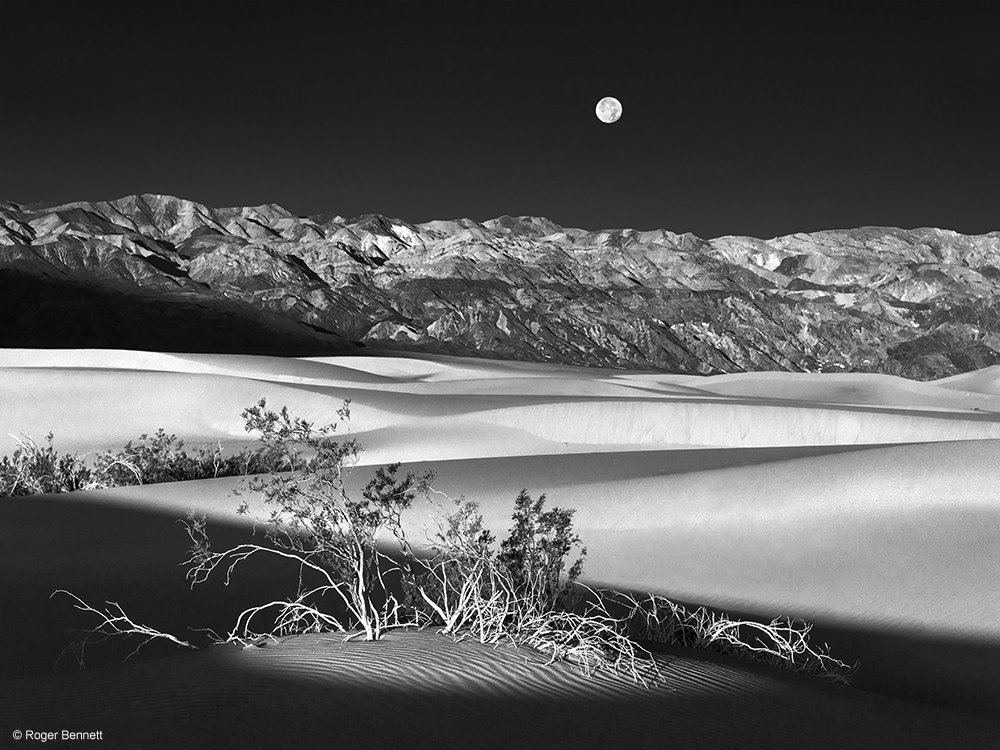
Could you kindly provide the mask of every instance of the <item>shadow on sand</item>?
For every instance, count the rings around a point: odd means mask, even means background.
[[[492,687],[464,684],[442,692],[435,669],[449,670],[451,648],[479,645],[444,642],[423,655],[371,663],[372,670],[344,668],[357,660],[325,662],[324,649],[344,649],[338,636],[304,636],[268,650],[218,646],[194,653],[156,644],[126,665],[120,661],[135,645],[112,641],[94,647],[83,675],[70,666],[53,675],[53,664],[76,630],[96,624],[64,598],[49,599],[55,588],[69,589],[92,604],[114,599],[137,621],[206,643],[190,626],[225,631],[239,611],[266,598],[285,598],[295,586],[297,567],[266,557],[247,562],[226,588],[217,580],[190,590],[181,567],[189,543],[175,511],[153,509],[147,500],[130,507],[126,491],[110,502],[99,494],[4,498],[4,523],[0,530],[0,579],[6,648],[0,649],[0,729],[7,738],[11,727],[105,729],[109,735],[99,747],[328,746],[331,736],[348,746],[381,747],[608,747],[613,746],[770,747],[979,747],[998,727],[996,720],[971,714],[996,712],[1000,703],[1000,644],[961,642],[928,634],[889,633],[818,623],[814,637],[831,644],[836,657],[863,662],[853,690],[726,657],[666,647],[662,654],[676,678],[666,691],[583,689],[568,664],[549,667],[562,677],[531,680],[506,672],[530,656],[499,648]],[[210,530],[217,549],[249,539],[248,525],[215,521]],[[349,649],[379,649],[381,644],[350,644]],[[307,641],[326,638],[323,648]]]

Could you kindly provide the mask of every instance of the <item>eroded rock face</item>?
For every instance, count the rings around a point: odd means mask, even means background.
[[[538,217],[501,217],[480,223],[465,219],[414,224],[377,215],[296,217],[277,205],[215,209],[169,196],[143,195],[102,202],[37,207],[0,202],[0,313],[5,314],[0,346],[96,346],[233,351],[334,351],[357,344],[528,360],[707,373],[758,370],[882,372],[927,380],[1000,362],[1000,232],[972,237],[937,229],[865,228],[791,235],[768,240],[743,237],[701,238],[662,231],[570,229]]]

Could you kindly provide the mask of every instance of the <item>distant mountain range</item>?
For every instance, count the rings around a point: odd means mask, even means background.
[[[174,197],[148,194],[109,201],[30,206],[0,201],[0,347],[97,347],[159,350],[317,354],[347,351],[366,346],[523,360],[705,373],[763,370],[881,372],[926,380],[1000,363],[1000,231],[974,237],[932,228],[909,230],[879,227],[797,234],[767,240],[730,236],[710,240],[663,231],[569,229],[539,217],[502,217],[479,223],[465,219],[414,224],[373,214],[350,219],[330,214],[299,217],[276,205],[215,209]]]

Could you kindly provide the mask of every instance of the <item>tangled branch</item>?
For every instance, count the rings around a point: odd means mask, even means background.
[[[104,611],[88,604],[71,592],[59,588],[51,594],[50,599],[57,594],[65,594],[75,601],[74,608],[80,611],[92,613],[101,618],[97,627],[84,631],[81,637],[63,651],[57,659],[57,663],[67,654],[73,655],[81,669],[85,667],[85,654],[87,646],[93,643],[102,642],[114,636],[137,636],[142,639],[138,646],[126,657],[126,661],[137,654],[147,644],[158,639],[166,640],[180,647],[194,650],[196,646],[175,636],[135,622],[126,614],[117,602],[106,601]]]

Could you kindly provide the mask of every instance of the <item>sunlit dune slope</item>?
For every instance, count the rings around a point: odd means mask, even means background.
[[[993,396],[1000,396],[1000,366],[993,366],[935,381],[933,385],[958,391]]]
[[[0,432],[41,437],[52,429],[61,448],[86,451],[114,446],[161,427],[191,442],[221,442],[234,448],[247,442],[239,412],[262,397],[322,423],[334,420],[342,399],[352,399],[351,433],[365,445],[367,462],[404,461],[690,447],[750,447],[878,444],[1000,437],[1000,395],[874,375],[809,375],[757,373],[706,378],[441,357],[341,357],[321,359],[291,359],[230,355],[177,355],[140,352],[0,350]]]

